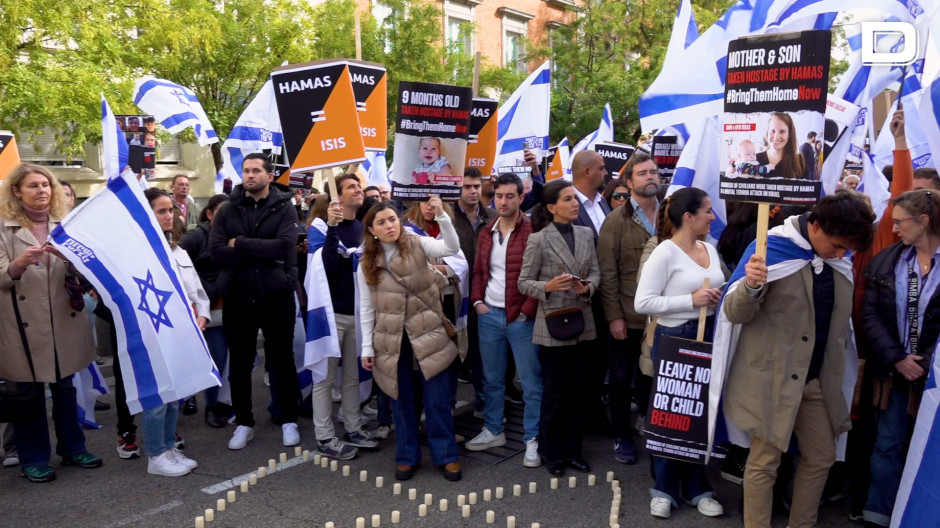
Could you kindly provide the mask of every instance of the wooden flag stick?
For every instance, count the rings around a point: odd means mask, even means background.
[[[361,30],[360,15],[358,11],[355,11],[355,42],[356,60],[362,60]]]
[[[759,203],[757,215],[756,252],[754,253],[766,259],[767,249],[767,239],[769,223],[769,219],[770,203]]]
[[[707,305],[701,307],[699,316],[697,336],[696,340],[700,342],[704,342],[705,327],[705,323],[707,316]],[[706,289],[710,288],[710,278],[705,278],[703,288]]]
[[[472,83],[472,91],[473,97],[477,97],[479,89],[479,78],[481,58],[481,52],[475,52],[475,58],[474,67]]]

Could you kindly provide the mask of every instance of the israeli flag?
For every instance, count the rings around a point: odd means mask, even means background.
[[[109,391],[106,383],[96,363],[93,361],[88,367],[76,373],[73,378],[73,383],[76,390],[78,419],[81,425],[86,428],[98,429],[102,426],[96,422],[94,407],[98,396],[107,395]]]
[[[727,216],[725,202],[719,198],[720,183],[719,176],[721,169],[720,157],[721,133],[718,116],[711,116],[700,123],[689,126],[691,132],[688,140],[679,158],[670,186],[667,190],[667,196],[683,187],[695,187],[705,191],[711,197],[715,219],[712,223],[710,235],[716,242],[727,223]]]
[[[116,178],[128,166],[129,150],[125,135],[117,125],[115,116],[103,94],[101,94],[102,122],[102,147],[104,155],[104,174],[109,179]]]
[[[921,114],[917,111],[922,107],[924,97],[929,98],[930,94],[924,88],[912,93],[904,93],[901,98],[902,105],[906,110],[904,123],[906,140],[914,169],[937,166],[933,158],[930,139],[925,130],[931,126],[931,117],[935,117],[933,113],[927,114]],[[874,157],[874,163],[879,169],[893,163],[894,137],[890,129],[891,118],[898,107],[896,100],[892,105],[880,132],[871,148],[871,153]],[[932,125],[936,128],[936,120]],[[866,157],[862,157],[863,163]]]
[[[725,384],[733,359],[742,326],[733,324],[726,318],[722,301],[737,288],[744,287],[745,266],[756,250],[756,240],[748,246],[726,287],[716,313],[716,323],[713,342],[712,376],[709,388],[708,428],[709,438],[707,454],[711,452],[716,442],[716,432],[719,428],[719,419],[724,416],[720,409]],[[768,268],[767,284],[799,272],[808,265],[820,270],[827,263],[834,271],[853,282],[853,270],[850,258],[834,259],[822,259],[815,255],[810,244],[793,224],[794,216],[768,232],[766,264]],[[845,365],[842,388],[847,406],[851,406],[858,370],[858,360],[851,320],[846,338]],[[729,419],[723,418],[728,438],[734,445],[750,446],[750,438]],[[837,442],[837,458],[844,461],[846,434],[841,434]],[[726,440],[719,435],[719,441]]]
[[[940,364],[937,360],[937,356],[940,351],[935,349],[927,381],[918,412],[911,441],[909,446],[905,465],[891,518],[890,528],[916,528],[940,525],[940,510],[936,507],[940,499],[940,481],[937,477],[940,472],[940,415],[940,389],[937,385],[937,379],[940,374]]]
[[[193,127],[200,145],[205,146],[219,141],[215,132],[197,97],[190,89],[169,81],[150,76],[146,76],[137,81],[134,92],[134,103],[145,112],[153,115],[167,131],[173,134],[177,134],[189,127]]]
[[[211,358],[178,274],[169,246],[132,172],[124,171],[120,176],[110,179],[105,188],[72,211],[50,234],[49,242],[89,280],[113,314],[118,347],[117,355],[122,367],[128,407],[133,414],[186,398],[204,389],[220,385],[220,376]]]
[[[387,163],[385,151],[368,151],[366,154],[366,159],[360,163],[357,169],[357,175],[366,182],[366,186],[381,184],[389,184]]]
[[[536,152],[538,156],[543,156],[548,147],[549,125],[551,102],[551,72],[550,61],[546,61],[529,75],[526,79],[498,110],[497,152],[494,167],[520,166],[525,147]]]
[[[443,262],[453,270],[459,281],[460,304],[457,313],[457,321],[455,321],[455,326],[458,331],[467,327],[467,319],[469,308],[469,285],[470,267],[461,249],[456,254],[442,258]],[[424,230],[407,220],[404,225],[405,231],[411,234],[425,237],[429,236]],[[441,234],[437,237],[441,240]]]
[[[283,132],[274,96],[273,83],[269,78],[240,116],[222,146],[223,166],[217,177],[215,184],[216,193],[222,193],[224,179],[231,179],[233,186],[241,183],[242,164],[245,156],[250,153],[269,150],[275,155],[280,154],[283,142]]]
[[[612,117],[612,113],[608,102],[604,108],[601,120],[598,128],[594,131],[583,138],[572,148],[570,154],[572,158],[581,151],[586,150],[593,150],[595,145],[602,142],[613,142],[614,136]]]
[[[825,115],[826,121],[834,123],[840,132],[830,146],[830,150],[825,157],[820,175],[823,195],[833,194],[838,188],[845,162],[849,154],[853,149],[853,139],[856,129],[864,129],[866,121],[864,115],[860,115],[861,107],[832,94],[828,94]],[[822,140],[829,144],[831,138],[823,138]]]
[[[940,76],[932,81],[930,85],[926,86],[921,94],[919,104],[917,107],[916,115],[927,141],[927,148],[930,152],[940,154]],[[936,36],[940,39],[940,32]],[[936,166],[936,160],[934,160],[934,166]]]

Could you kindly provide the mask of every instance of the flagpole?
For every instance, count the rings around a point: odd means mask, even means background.
[[[767,249],[767,240],[769,224],[769,219],[770,203],[758,203],[757,222],[756,245],[755,254],[765,259],[766,259]]]
[[[358,9],[355,13],[355,44],[356,60],[362,60],[361,30],[360,15]]]
[[[481,58],[481,52],[475,52],[474,67],[472,83],[472,91],[473,97],[477,97],[479,89],[479,78]]]
[[[697,335],[696,340],[700,342],[704,342],[705,327],[705,323],[707,316],[707,312],[708,306],[701,306],[699,315]],[[706,277],[704,280],[703,289],[710,289],[710,278]]]

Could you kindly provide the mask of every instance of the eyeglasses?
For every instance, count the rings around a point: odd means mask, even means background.
[[[914,219],[919,217],[917,216],[908,216],[910,217],[906,217],[897,219],[892,219],[894,226],[899,227],[904,221]]]
[[[629,195],[626,193],[613,193],[611,196],[612,199],[618,199],[616,200],[622,199],[626,199]]]

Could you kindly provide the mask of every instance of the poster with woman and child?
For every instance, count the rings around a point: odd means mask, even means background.
[[[830,31],[813,30],[738,39],[729,43],[721,152],[722,166],[720,195],[722,199],[783,204],[813,204],[820,196],[817,143],[824,138],[830,52]]]
[[[443,200],[455,201],[459,198],[466,157],[472,106],[472,88],[439,84],[402,81],[399,86],[399,97],[395,141],[395,159],[391,173],[393,198],[405,201],[426,199],[429,194],[439,195]]]

